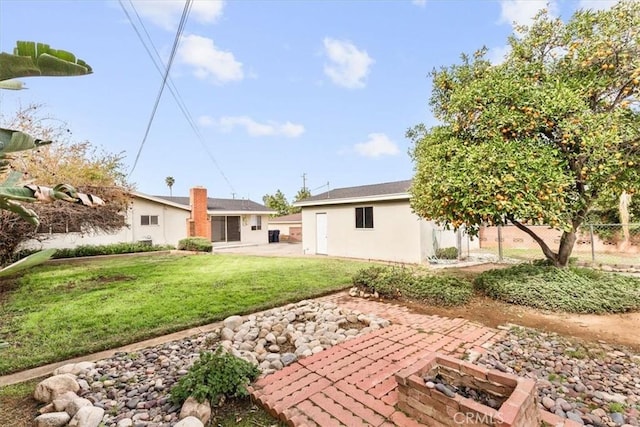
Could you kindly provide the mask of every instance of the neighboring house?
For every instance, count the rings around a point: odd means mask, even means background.
[[[456,232],[444,230],[433,222],[422,219],[413,213],[410,206],[410,195],[408,191],[412,181],[402,181],[335,189],[305,199],[293,204],[302,208],[302,231],[303,253],[396,262],[421,263],[433,257],[437,248],[456,247],[461,236]],[[470,243],[477,246],[477,240]]]
[[[293,214],[270,218],[268,227],[270,231],[273,230],[279,230],[280,232],[279,236],[281,243],[282,241],[295,242],[302,242],[302,213],[297,213]]]
[[[155,244],[176,246],[179,240],[189,236],[198,236],[207,238],[216,245],[239,244],[255,244],[268,243],[268,227],[269,215],[274,212],[263,205],[244,199],[224,199],[207,197],[207,190],[201,187],[191,188],[189,197],[152,196],[136,192],[132,194],[132,202],[125,215],[125,222],[128,226],[113,234],[72,232],[68,233],[52,233],[50,237],[41,244],[33,241],[29,246],[47,248],[67,248],[82,245],[108,244],[122,242],[149,242]]]

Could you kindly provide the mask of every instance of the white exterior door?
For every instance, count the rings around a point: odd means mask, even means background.
[[[317,213],[316,216],[316,254],[320,254],[327,255],[327,213]]]

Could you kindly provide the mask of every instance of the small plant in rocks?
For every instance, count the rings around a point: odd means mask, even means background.
[[[229,353],[219,346],[214,352],[202,352],[199,359],[193,365],[185,376],[181,378],[171,390],[171,398],[173,403],[181,405],[187,398],[191,396],[201,403],[207,400],[213,406],[218,406],[227,398],[240,398],[248,396],[247,386],[259,376],[260,372],[258,368],[245,360],[236,357]]]
[[[610,413],[622,413],[625,411],[625,407],[622,403],[616,402],[610,402],[608,408]]]

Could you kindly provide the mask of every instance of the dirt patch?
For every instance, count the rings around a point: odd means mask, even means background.
[[[637,330],[640,325],[640,312],[631,313],[604,315],[580,315],[576,314],[547,312],[501,302],[484,297],[475,297],[470,303],[462,307],[445,308],[429,306],[408,302],[402,303],[416,313],[465,318],[494,328],[500,325],[513,324],[530,327],[543,331],[554,332],[567,336],[580,338],[590,342],[600,341],[627,346],[640,352],[640,335]]]
[[[417,313],[465,318],[494,328],[498,326],[510,323],[534,328],[542,331],[555,332],[565,336],[574,337],[593,342],[600,341],[627,346],[640,352],[640,335],[637,330],[640,325],[640,312],[603,315],[560,313],[530,308],[506,303],[481,296],[476,296],[470,303],[464,306],[447,308],[431,306],[405,301],[401,303]],[[510,267],[510,264],[482,264],[473,266],[452,269],[446,272],[473,280],[479,273],[493,269]]]

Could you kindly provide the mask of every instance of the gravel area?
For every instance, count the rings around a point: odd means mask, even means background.
[[[92,404],[105,410],[103,421],[106,427],[126,426],[169,427],[177,423],[180,406],[172,404],[168,396],[170,389],[188,369],[204,350],[213,351],[220,343],[233,354],[258,365],[264,374],[271,373],[304,357],[312,355],[339,343],[387,326],[391,322],[377,317],[341,308],[334,304],[303,301],[255,315],[230,317],[224,320],[224,327],[213,332],[131,353],[119,353],[111,358],[102,360],[77,373],[77,381],[80,386],[79,396],[89,400]]]
[[[230,317],[224,321],[224,327],[211,333],[165,344],[133,353],[122,353],[83,368],[76,376],[81,389],[77,394],[104,410],[103,422],[106,427],[138,426],[157,427],[171,427],[177,423],[180,407],[171,403],[168,396],[170,389],[187,371],[202,350],[214,350],[219,343],[236,355],[257,364],[263,373],[271,373],[298,360],[355,337],[389,325],[387,320],[342,308],[334,304],[311,301],[302,301],[256,315]],[[624,348],[603,343],[583,343],[554,334],[515,326],[506,326],[507,336],[482,355],[467,355],[477,363],[518,375],[537,379],[539,404],[551,412],[589,426],[639,426],[640,400],[640,356]]]
[[[553,333],[545,333],[532,329],[515,326],[511,326],[505,339],[497,343],[484,355],[480,356],[476,363],[521,376],[537,379],[539,403],[549,411],[582,424],[596,426],[640,426],[640,355],[635,354],[627,349],[602,342],[586,343],[566,338]]]

